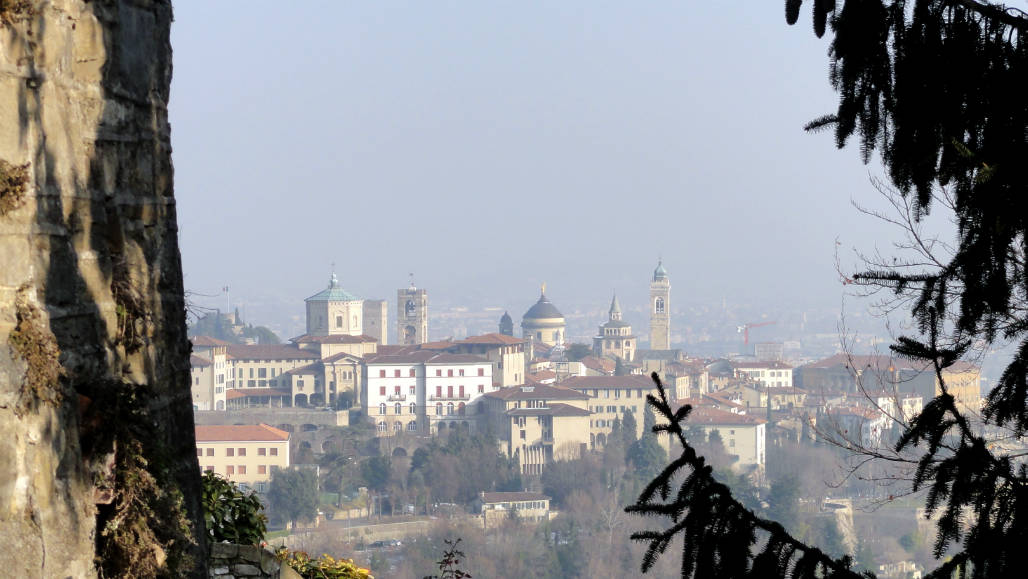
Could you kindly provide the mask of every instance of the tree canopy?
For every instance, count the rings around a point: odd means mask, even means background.
[[[953,211],[957,230],[955,244],[921,245],[919,260],[874,263],[845,281],[891,291],[909,303],[917,334],[898,338],[894,353],[928,363],[942,390],[903,431],[896,449],[920,452],[913,489],[927,489],[928,512],[940,512],[935,557],[950,554],[928,577],[950,577],[955,571],[970,577],[1020,577],[1021,550],[1027,536],[1028,472],[1011,457],[994,454],[982,433],[948,391],[942,372],[976,348],[985,349],[1009,341],[1019,347],[987,399],[982,413],[986,428],[1006,428],[1008,436],[1023,438],[1028,426],[1028,214],[1021,204],[1028,181],[1028,103],[1023,86],[1028,75],[1027,16],[1023,11],[977,0],[813,0],[812,17],[816,35],[831,34],[829,81],[840,97],[837,110],[808,124],[808,130],[833,129],[838,148],[858,138],[861,160],[868,163],[878,153],[899,196],[912,206],[912,227],[940,204]],[[670,433],[685,450],[647,487],[630,511],[670,519],[669,529],[636,533],[633,538],[650,543],[642,568],[648,569],[676,536],[683,534],[682,577],[857,577],[849,557],[837,558],[830,545],[815,547],[794,539],[778,522],[760,517],[738,501],[690,444],[683,432],[691,408],[672,409],[660,384],[660,396],[649,399],[664,421],[655,428]],[[798,22],[803,0],[785,0],[788,24]]]

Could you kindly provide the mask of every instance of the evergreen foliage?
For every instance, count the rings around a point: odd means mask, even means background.
[[[266,531],[267,518],[264,514],[264,507],[256,493],[243,491],[234,483],[208,470],[202,477],[202,491],[201,500],[208,539],[212,542],[226,542],[240,544],[258,545],[263,541]]]
[[[762,518],[735,498],[729,487],[715,478],[712,469],[687,440],[684,429],[685,420],[693,409],[689,404],[674,410],[658,374],[652,373],[660,398],[647,394],[648,403],[666,422],[655,424],[652,432],[669,434],[683,449],[681,455],[674,460],[645,487],[636,503],[626,508],[627,512],[668,520],[671,526],[663,530],[648,530],[632,533],[632,539],[650,544],[642,560],[642,572],[649,570],[678,534],[684,537],[680,576],[687,578],[789,577],[797,579],[832,578],[854,578],[862,576],[850,569],[852,562],[848,557],[837,559],[792,537],[780,523]]]
[[[272,476],[268,496],[272,514],[283,520],[293,523],[302,520],[310,521],[316,517],[319,498],[315,473],[310,469],[277,469]]]
[[[958,238],[951,254],[932,260],[875,268],[854,276],[855,283],[889,289],[910,299],[919,337],[901,337],[892,349],[899,355],[927,362],[941,384],[941,394],[930,401],[900,436],[896,448],[923,451],[913,482],[914,489],[928,489],[926,506],[930,513],[941,512],[934,552],[937,558],[951,548],[959,549],[928,577],[948,577],[955,572],[973,577],[1020,576],[1019,561],[1028,530],[1023,513],[1028,507],[1026,470],[1009,457],[995,455],[946,387],[942,371],[969,353],[973,345],[986,349],[1006,341],[1020,345],[987,399],[983,415],[987,426],[1007,429],[1013,437],[1023,439],[1028,427],[1028,227],[1023,204],[1028,187],[1028,105],[1023,86],[1028,74],[1028,16],[1021,10],[979,0],[853,1],[813,1],[814,30],[820,37],[829,24],[832,34],[830,81],[841,97],[837,111],[807,125],[810,130],[833,127],[839,148],[851,137],[859,137],[865,163],[878,151],[898,192],[912,203],[915,222],[940,203],[954,210]],[[801,0],[786,0],[786,17],[789,24],[797,22]]]

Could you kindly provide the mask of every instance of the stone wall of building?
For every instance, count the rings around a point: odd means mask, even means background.
[[[219,543],[212,545],[209,563],[209,579],[300,579],[301,577],[295,570],[277,560],[271,551],[254,546]]]
[[[173,14],[169,0],[18,0],[0,6],[0,534],[4,539],[0,567],[10,577],[96,577],[95,558],[106,576],[208,576],[202,534],[189,386],[189,368],[167,110],[171,72],[170,25]]]

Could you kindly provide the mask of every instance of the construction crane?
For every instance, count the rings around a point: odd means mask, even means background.
[[[737,333],[744,333],[744,345],[748,346],[749,342],[749,329],[754,328],[771,325],[778,323],[775,321],[768,321],[766,322],[760,322],[748,323],[744,325],[737,327]]]

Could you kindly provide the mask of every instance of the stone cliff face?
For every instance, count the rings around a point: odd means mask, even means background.
[[[155,0],[6,0],[0,3],[0,541],[0,568],[6,577],[205,576],[205,555],[200,538],[199,481],[193,436],[184,304],[173,189],[167,104],[171,74],[170,2]]]

